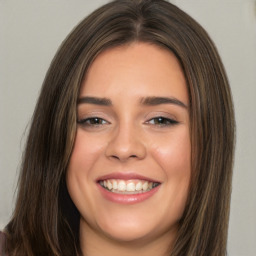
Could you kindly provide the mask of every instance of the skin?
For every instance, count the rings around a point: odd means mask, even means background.
[[[189,128],[189,101],[185,78],[177,58],[169,51],[150,44],[137,42],[131,44],[106,50],[97,57],[88,70],[80,91],[80,98],[88,97],[107,98],[111,105],[103,105],[80,101],[77,108],[78,122],[76,139],[69,165],[66,179],[68,190],[73,201],[81,214],[80,229],[80,235],[81,247],[84,255],[93,256],[103,255],[108,256],[120,255],[124,256],[135,255],[167,255],[177,235],[178,223],[183,213],[186,202],[191,173],[191,146]],[[99,191],[98,178],[113,173],[135,173],[160,182],[157,192],[144,201],[132,204],[121,204],[107,200]],[[146,97],[166,97],[171,98],[172,102],[152,104],[145,104]]]

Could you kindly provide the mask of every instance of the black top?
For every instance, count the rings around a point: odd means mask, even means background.
[[[0,230],[0,256],[7,256],[5,253],[4,249],[5,245],[5,237],[6,235],[2,232]]]

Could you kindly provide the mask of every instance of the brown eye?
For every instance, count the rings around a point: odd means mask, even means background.
[[[161,117],[156,117],[149,120],[148,123],[154,125],[164,126],[168,126],[177,124],[179,123],[175,120],[168,118],[167,118],[160,116]]]
[[[98,126],[103,125],[108,123],[107,121],[101,118],[95,117],[91,117],[89,118],[78,120],[78,124],[80,124],[84,126]]]

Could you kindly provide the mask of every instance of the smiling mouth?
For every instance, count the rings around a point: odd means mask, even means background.
[[[109,191],[114,193],[121,194],[138,194],[147,192],[151,190],[160,185],[160,183],[159,182],[155,182],[143,180],[132,180],[112,179],[107,179],[105,180],[100,180],[99,182],[100,186]]]

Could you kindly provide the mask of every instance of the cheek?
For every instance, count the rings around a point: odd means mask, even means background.
[[[156,160],[165,172],[167,176],[171,174],[181,176],[186,176],[190,175],[191,167],[191,146],[189,132],[187,129],[181,129],[179,133],[174,134],[161,140],[155,140],[154,145],[152,142],[152,154]]]
[[[165,176],[165,183],[164,183],[166,191],[168,191],[166,194],[166,198],[168,201],[167,207],[175,212],[181,218],[187,199],[191,176],[191,146],[189,133],[190,132],[186,130],[181,132],[167,138],[164,140],[158,142],[162,144],[155,145],[154,152],[154,157],[163,171]]]
[[[89,136],[82,130],[78,129],[75,142],[67,170],[66,181],[68,191],[71,198],[81,215],[85,218],[89,220],[93,219],[92,212],[87,210],[96,208],[94,200],[95,196],[95,183],[93,182],[95,178],[94,169],[97,169],[97,164],[100,158],[104,152],[104,147],[101,139],[101,143],[99,143],[99,138],[93,138],[93,136]]]
[[[86,136],[82,131],[78,130],[74,146],[69,163],[67,172],[66,181],[69,193],[72,199],[78,207],[80,201],[86,200],[87,194],[89,198],[89,194],[93,190],[88,190],[88,186],[92,184],[90,182],[93,178],[92,174],[94,167],[102,153],[102,143],[96,143],[95,139],[91,139],[90,136]]]
[[[90,136],[86,136],[83,132],[83,131],[78,130],[73,151],[71,156],[69,165],[69,169],[74,170],[77,172],[82,171],[87,173],[88,174],[92,168],[92,167],[101,154],[103,150],[103,145],[102,141],[98,143],[97,142],[97,138],[94,138]]]
[[[185,129],[175,130],[172,135],[171,133],[163,139],[158,139],[154,138],[154,143],[151,144],[151,153],[155,160],[161,168],[162,172],[164,176],[164,180],[162,188],[163,193],[162,197],[163,199],[161,205],[158,209],[164,221],[158,227],[163,229],[170,228],[182,218],[187,200],[191,176],[191,145],[190,141],[189,130],[184,128]]]

